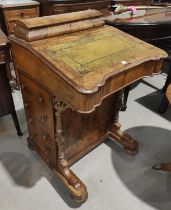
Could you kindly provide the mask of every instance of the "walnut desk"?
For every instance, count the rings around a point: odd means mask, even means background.
[[[150,75],[159,72],[163,60],[167,55],[164,51],[135,38],[119,30],[109,26],[105,26],[100,12],[95,10],[88,10],[79,12],[22,20],[17,21],[14,34],[9,37],[11,42],[14,61],[19,75],[24,103],[29,133],[28,142],[29,147],[36,150],[44,160],[62,181],[73,196],[75,200],[81,202],[86,200],[87,196],[87,191],[86,187],[83,183],[70,169],[70,165],[78,160],[106,139],[110,137],[115,141],[122,145],[127,152],[134,154],[138,151],[138,143],[120,130],[120,125],[118,121],[118,115],[121,104],[121,89],[146,75]]]

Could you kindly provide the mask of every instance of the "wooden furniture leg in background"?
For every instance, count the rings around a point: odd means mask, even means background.
[[[121,126],[119,122],[118,123],[119,117],[119,111],[122,105],[122,91],[120,91],[116,94],[118,94],[116,98],[116,103],[114,107],[115,111],[114,117],[114,121],[111,129],[110,136],[113,139],[111,140],[115,140],[120,144],[121,144],[126,151],[127,152],[132,155],[135,155],[138,151],[138,143],[130,136],[121,131]]]
[[[24,135],[23,134],[20,128],[20,127],[17,116],[15,109],[11,114],[15,127],[17,131],[17,135],[20,136]]]
[[[0,99],[0,117],[6,115],[11,114],[15,126],[17,131],[17,135],[20,136],[22,136],[22,134],[18,120],[17,115],[16,113],[14,104],[11,92],[11,89],[7,75],[7,73],[6,64],[1,64],[3,65],[0,65]]]
[[[163,93],[164,93],[160,106],[158,111],[160,112],[158,113],[164,114],[166,111],[168,107],[169,102],[167,97],[166,95],[166,91],[168,87],[168,86],[171,82],[171,61],[168,62],[170,62],[169,65],[169,70],[167,78],[165,84],[163,88]]]

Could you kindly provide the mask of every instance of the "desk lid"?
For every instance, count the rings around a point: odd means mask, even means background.
[[[79,30],[76,32],[66,34],[61,36],[57,36],[46,39],[38,40],[31,42],[12,36],[9,39],[28,49],[43,62],[66,81],[71,84],[74,88],[83,93],[89,93],[96,92],[100,86],[104,85],[105,81],[112,76],[113,76],[136,66],[144,62],[151,60],[158,60],[168,56],[164,51],[131,36],[113,27],[100,25],[101,26],[90,28],[86,30]],[[76,26],[80,25],[79,29],[83,26],[82,21]],[[85,14],[89,13],[91,11],[85,11]],[[98,19],[100,23],[102,20]]]

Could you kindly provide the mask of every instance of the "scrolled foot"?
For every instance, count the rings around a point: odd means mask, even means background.
[[[87,189],[85,185],[68,167],[57,167],[57,168],[54,172],[61,180],[67,189],[68,189],[72,196],[75,201],[76,202],[80,204],[86,201],[88,197],[88,194]]]
[[[110,134],[111,139],[117,141],[118,143],[122,145],[126,152],[131,155],[135,155],[138,151],[138,144],[130,135],[126,134],[120,130],[120,124],[116,124],[118,125],[114,125],[112,130]]]

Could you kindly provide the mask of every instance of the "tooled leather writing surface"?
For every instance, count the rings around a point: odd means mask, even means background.
[[[165,52],[154,47],[153,46],[136,39],[118,30],[111,27],[103,27],[95,30],[84,31],[79,33],[75,33],[46,40],[37,41],[30,43],[31,47],[50,63],[51,63],[59,70],[64,74],[66,78],[74,80],[76,85],[84,89],[93,89],[96,85],[101,83],[105,77],[109,77],[112,73],[114,75],[131,67],[153,58],[153,60],[156,56],[159,58],[164,56]],[[146,53],[142,53],[145,49]]]
[[[162,58],[166,56],[165,52],[126,34],[110,26],[104,26],[104,21],[99,17],[101,13],[95,10],[88,10],[76,13],[72,13],[69,15],[64,14],[62,15],[46,17],[40,17],[36,19],[21,20],[17,22],[17,26],[15,30],[15,34],[22,39],[20,43],[26,44],[28,48],[36,53],[44,61],[46,60],[49,64],[53,64],[56,74],[60,73],[69,83],[73,83],[79,89],[93,91],[99,86],[105,83],[105,80],[111,76],[144,62],[153,59],[153,60]],[[63,24],[60,23],[61,19]]]

